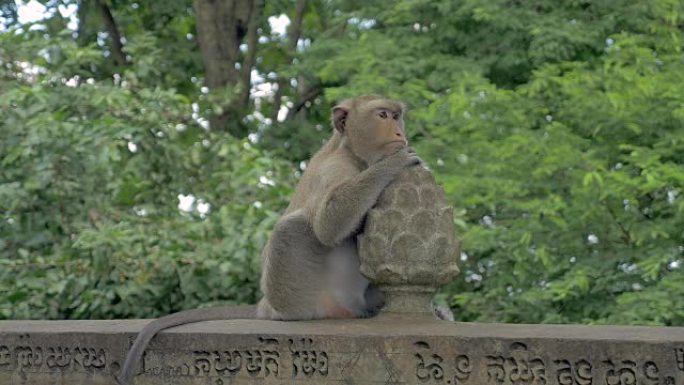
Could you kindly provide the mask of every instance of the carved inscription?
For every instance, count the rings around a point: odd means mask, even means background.
[[[43,355],[42,348],[40,347],[19,346],[14,349],[16,360],[16,367],[18,370],[22,370],[26,368],[38,368],[42,366],[43,360]]]
[[[628,360],[624,360],[617,362],[610,360],[605,360],[606,368],[605,379],[603,384],[608,385],[633,385],[637,384],[656,385],[660,383],[659,372],[657,365],[652,361],[648,361],[640,366],[634,361]]]
[[[661,380],[658,366],[654,361],[636,362],[632,360],[616,360],[610,359],[601,361],[600,369],[596,367],[590,360],[582,358],[577,360],[557,359],[553,361],[556,376],[550,376],[543,358],[531,356],[528,352],[527,346],[521,343],[514,343],[511,347],[511,352],[507,355],[486,355],[487,362],[486,366],[487,380],[489,384],[504,385],[518,384],[543,385],[553,382],[554,377],[558,385],[590,385],[594,384],[609,385],[674,385],[674,377],[667,377]]]
[[[520,384],[543,385],[547,384],[546,364],[542,358],[530,355],[525,344],[516,342],[511,345],[511,353],[508,355],[487,355],[487,381],[491,384]]]
[[[664,352],[670,360],[674,357],[674,363],[660,364],[660,353],[645,352],[633,354],[598,356],[590,355],[566,357],[543,353],[539,347],[516,342],[507,346],[495,345],[497,349],[475,356],[449,350],[436,349],[427,341],[419,340],[413,343],[413,352],[396,352],[415,360],[415,370],[410,372],[397,371],[389,376],[393,381],[418,384],[471,385],[681,385],[673,372],[684,373],[684,348],[670,348]],[[148,376],[203,377],[213,385],[232,384],[237,376],[241,378],[286,378],[316,381],[338,380],[338,374],[330,374],[331,363],[328,352],[316,347],[312,338],[292,338],[281,340],[274,338],[258,337],[258,346],[245,348],[191,351],[190,356],[183,354],[181,360],[172,366],[161,365],[144,371]],[[105,349],[85,346],[47,346],[33,343],[28,336],[16,345],[0,344],[0,371],[34,372],[67,371],[93,372],[108,369],[108,353]],[[392,367],[393,355],[379,352],[387,367]],[[117,369],[116,364],[110,364],[110,371]],[[415,376],[412,380],[401,377],[407,375]],[[168,362],[161,355],[160,362]]]
[[[192,351],[192,358],[179,366],[159,366],[146,369],[144,373],[154,375],[179,376],[220,377],[214,381],[219,381],[221,377],[231,378],[240,375],[254,378],[279,377],[286,376],[296,378],[327,377],[329,370],[329,362],[328,353],[313,348],[313,342],[312,338],[287,339],[287,345],[292,361],[291,373],[282,373],[284,368],[281,362],[281,353],[285,348],[285,344],[281,344],[278,339],[259,337],[260,347],[243,349],[207,350],[200,350]]]
[[[421,382],[440,382],[444,381],[448,384],[453,384],[457,385],[465,383],[470,377],[472,370],[471,361],[468,355],[443,356],[433,351],[429,343],[422,341],[418,341],[413,344],[416,349],[414,356],[416,359],[416,367],[415,376]]]
[[[289,339],[288,341],[292,359],[292,376],[296,379],[298,376],[311,378],[316,375],[326,377],[329,369],[327,352],[312,349],[313,341],[311,338],[301,338],[299,339]]]
[[[49,346],[47,347],[24,345],[12,347],[3,344],[0,348],[0,368],[6,368],[10,367],[16,370],[23,371],[38,370],[44,367],[49,369],[64,370],[98,370],[105,369],[107,361],[107,352],[103,348],[98,349],[91,347],[77,347]]]
[[[226,375],[233,375],[239,371],[241,367],[242,356],[239,351],[225,351],[222,353],[217,353],[214,359],[214,366],[216,370],[219,374]],[[277,375],[277,369],[276,372]]]
[[[425,341],[413,342],[414,350],[411,354],[415,360],[414,384],[475,385],[483,383],[495,385],[680,385],[672,373],[662,372],[657,361],[648,356],[642,361],[633,356],[600,358],[576,357],[571,358],[540,356],[537,348],[528,349],[527,344],[516,342],[501,351],[475,358],[459,352],[438,351]],[[330,365],[328,352],[316,348],[312,338],[289,338],[282,345],[278,339],[259,337],[259,347],[245,349],[201,350],[192,352],[192,359],[176,367],[152,368],[144,373],[159,376],[188,376],[211,377],[211,384],[232,383],[232,378],[238,375],[248,378],[281,378],[324,379],[329,376]],[[0,345],[0,370],[35,372],[50,370],[90,372],[107,369],[108,352],[104,349],[84,346],[47,346],[33,345],[26,340],[18,345]],[[684,371],[684,348],[674,348],[674,365],[665,365],[673,370]],[[281,362],[281,355],[289,353],[292,361],[291,372]],[[390,355],[383,355],[386,359],[391,360]]]
[[[583,359],[573,362],[566,359],[555,360],[556,368],[556,378],[559,385],[588,385],[592,384],[593,378],[592,364],[588,360]]]
[[[418,360],[416,370],[416,377],[423,382],[426,382],[432,379],[441,380],[444,378],[444,370],[441,365],[444,360],[440,355],[428,352],[429,353],[416,353],[415,356]],[[427,342],[419,341],[413,345],[422,350],[430,350],[430,346]]]
[[[612,360],[606,360],[602,362],[607,365],[607,369],[605,377],[605,385],[632,385],[636,384],[636,363],[629,360],[624,360],[616,367]]]
[[[252,377],[260,377],[277,376],[279,372],[280,362],[279,364],[280,354],[277,350],[278,340],[270,338],[261,338],[260,336],[259,340],[263,347],[259,349],[242,350],[204,351],[194,351],[193,356],[194,362],[188,366],[194,369],[189,372],[196,376],[209,376],[213,375],[226,376],[234,376],[242,370]]]
[[[450,382],[453,384],[461,384],[469,379],[472,369],[470,362],[470,358],[466,355],[458,355],[455,359],[455,373],[452,381]]]
[[[10,363],[11,356],[9,347],[7,346],[2,345],[1,347],[0,345],[0,367],[2,367],[9,366],[11,362]]]
[[[643,372],[646,382],[653,385],[657,385],[659,382],[659,371],[657,365],[652,361],[647,361],[643,366]]]

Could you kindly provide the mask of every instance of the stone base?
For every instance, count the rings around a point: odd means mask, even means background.
[[[152,341],[135,385],[317,384],[366,384],[523,385],[684,385],[684,328],[646,327],[521,325],[454,323],[436,320],[431,316],[416,317],[387,313],[373,319],[288,322],[241,320],[205,322],[167,330]],[[122,321],[0,321],[0,385],[115,385],[114,378],[135,335],[147,321],[130,320]]]
[[[434,296],[436,289],[424,286],[410,286],[383,286],[379,288],[385,295],[386,303],[381,311],[385,313],[421,313],[432,314],[433,310],[431,305],[431,301]]]

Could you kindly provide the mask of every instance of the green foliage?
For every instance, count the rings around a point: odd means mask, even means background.
[[[334,36],[312,47],[302,64],[303,72],[315,72],[322,80],[342,84],[325,92],[332,99],[367,92],[384,93],[410,102],[409,131],[420,154],[429,162],[459,214],[455,220],[462,237],[462,276],[444,291],[460,320],[538,323],[635,323],[684,325],[684,232],[684,122],[683,118],[684,58],[681,53],[683,6],[677,2],[534,2],[480,1],[436,2],[419,0],[381,7],[380,1],[354,11],[356,17],[373,18],[374,11],[380,14],[374,28],[351,24],[347,37]]]
[[[244,142],[203,129],[193,115],[190,99],[172,89],[145,86],[141,80],[151,75],[144,59],[119,76],[95,81],[85,68],[104,59],[90,48],[81,48],[59,37],[40,44],[61,59],[49,63],[35,55],[25,35],[1,34],[2,55],[17,66],[2,67],[0,101],[0,280],[0,318],[104,318],[149,317],[216,301],[253,302],[257,297],[259,251],[290,192],[294,177],[291,167]],[[178,210],[179,194],[192,194],[197,200],[187,212]],[[154,41],[144,40],[131,45],[148,53],[155,51]],[[196,209],[206,203],[210,204],[209,214],[203,214]]]
[[[431,167],[456,210],[455,222],[462,241],[461,276],[441,292],[460,320],[538,323],[598,323],[684,325],[684,92],[684,4],[676,0],[524,1],[493,0],[441,1],[310,1],[303,19],[303,43],[293,54],[285,37],[273,35],[266,19],[283,13],[294,17],[295,2],[268,2],[263,11],[256,70],[269,82],[286,78],[283,104],[301,108],[282,122],[267,122],[275,109],[270,98],[261,98],[236,115],[254,134],[249,142],[203,128],[208,113],[232,95],[201,92],[202,66],[194,33],[194,17],[189,1],[138,2],[108,1],[126,37],[125,51],[131,62],[122,69],[114,65],[98,35],[103,32],[96,12],[85,6],[77,40],[59,20],[47,22],[44,30],[16,25],[12,3],[0,4],[12,29],[0,36],[0,318],[102,318],[155,316],[177,310],[219,302],[252,302],[256,299],[260,249],[296,183],[298,162],[306,159],[329,134],[329,111],[333,101],[362,93],[380,93],[409,103],[408,130],[414,146]],[[178,210],[179,194],[196,197],[189,210]]]

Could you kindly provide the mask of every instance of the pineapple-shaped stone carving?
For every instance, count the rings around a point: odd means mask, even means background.
[[[431,312],[431,299],[437,288],[453,279],[460,272],[455,261],[460,253],[458,241],[455,237],[453,222],[453,209],[446,204],[442,188],[437,185],[431,172],[421,165],[405,169],[380,195],[377,205],[369,211],[363,232],[359,235],[358,242],[361,267],[361,272],[385,293],[387,302],[383,312],[417,313]]]

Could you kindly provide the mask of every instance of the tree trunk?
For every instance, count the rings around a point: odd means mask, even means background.
[[[249,29],[250,19],[254,11],[259,9],[253,4],[258,0],[194,0],[193,4],[196,14],[197,36],[205,68],[205,84],[211,91],[226,87],[230,88],[237,87],[240,82],[240,70],[236,68],[236,63],[239,63],[239,46]],[[234,99],[227,101],[222,113],[214,115],[210,120],[211,129],[228,131],[237,137],[245,137],[247,133],[240,123],[240,117],[235,114],[236,108],[240,103],[241,96],[236,94]],[[241,86],[249,88],[250,84],[246,84]]]
[[[297,0],[296,6],[295,17],[288,30],[288,37],[289,37],[287,53],[287,65],[291,65],[295,57],[297,45],[302,33],[302,22],[307,3],[307,0]],[[278,86],[274,96],[273,109],[271,115],[272,119],[275,123],[281,106],[284,90],[288,83],[288,79],[281,77],[280,76],[277,82]]]
[[[258,43],[258,30],[261,20],[261,16],[264,5],[263,0],[254,0],[252,6],[247,34],[247,50],[241,71],[240,90],[239,108],[242,110],[246,109],[249,105],[249,99],[251,88],[251,72],[256,60],[256,55]]]
[[[96,3],[99,9],[110,38],[111,40],[111,44],[110,48],[113,59],[117,66],[123,66],[127,64],[126,56],[123,51],[123,45],[120,33],[118,27],[109,7],[104,0],[97,0]]]

